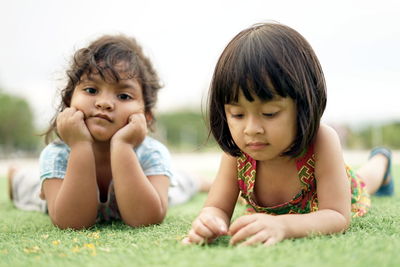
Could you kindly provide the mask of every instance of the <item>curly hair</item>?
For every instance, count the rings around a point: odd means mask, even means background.
[[[105,35],[90,43],[88,47],[77,50],[73,56],[69,67],[66,71],[67,81],[66,86],[60,90],[61,102],[58,106],[57,110],[50,122],[50,126],[44,134],[46,145],[52,140],[55,133],[58,137],[56,118],[61,111],[70,106],[72,97],[75,88],[80,82],[82,75],[90,75],[94,73],[98,74],[103,80],[111,78],[113,81],[118,82],[123,79],[119,72],[129,73],[128,78],[134,78],[138,81],[142,88],[145,112],[152,118],[147,122],[150,129],[154,122],[154,118],[153,109],[157,101],[157,95],[160,88],[162,87],[160,83],[159,78],[148,57],[144,55],[141,47],[134,38],[123,35]],[[127,63],[126,68],[122,71],[115,66],[121,62]]]

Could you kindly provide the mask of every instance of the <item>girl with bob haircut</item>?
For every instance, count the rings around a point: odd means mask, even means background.
[[[33,174],[10,169],[9,176],[10,196],[15,206],[21,209],[48,212],[53,223],[60,228],[82,229],[102,221],[121,220],[132,227],[159,223],[163,221],[169,205],[183,203],[199,190],[201,185],[191,177],[179,174],[172,169],[169,151],[162,143],[146,135],[154,120],[153,109],[156,103],[158,91],[161,87],[158,77],[149,59],[143,54],[141,46],[133,38],[122,35],[104,35],[76,52],[66,73],[68,78],[66,85],[61,91],[61,101],[46,133],[46,146],[41,153],[39,163],[39,179]]]
[[[209,115],[210,131],[224,152],[217,175],[203,209],[193,223],[184,243],[198,243],[211,242],[220,235],[231,235],[230,243],[246,245],[260,244],[271,245],[286,239],[304,237],[316,234],[331,234],[345,231],[350,225],[351,217],[363,216],[370,206],[370,194],[393,195],[393,178],[391,172],[391,151],[381,147],[373,150],[368,161],[356,172],[345,165],[338,136],[332,128],[320,122],[327,102],[325,79],[319,62],[310,45],[299,33],[287,26],[274,22],[255,25],[242,31],[231,40],[220,57],[214,72],[209,95]],[[249,214],[240,217],[231,224],[231,218],[239,194],[247,202]]]

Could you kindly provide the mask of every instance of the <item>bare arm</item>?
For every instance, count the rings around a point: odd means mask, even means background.
[[[47,179],[43,185],[43,189],[48,205],[49,214],[53,223],[61,229],[70,228],[78,229],[90,227],[94,224],[97,214],[97,186],[95,174],[94,157],[91,146],[83,145],[72,149],[68,163],[67,170],[64,179]]]
[[[158,176],[153,176],[147,177],[143,172],[135,153],[132,148],[132,145],[121,143],[113,143],[111,147],[111,161],[115,192],[120,213],[124,222],[129,225],[136,226],[153,224],[162,222],[166,213],[168,205],[168,193],[169,181],[167,177],[162,175]]]
[[[223,153],[221,161],[220,167],[215,180],[209,192],[208,197],[204,206],[203,210],[214,213],[217,216],[224,220],[227,225],[229,225],[231,217],[233,213],[239,192],[237,181],[237,167],[236,158]]]
[[[113,176],[115,193],[120,213],[124,222],[129,225],[134,226],[154,224],[162,222],[165,216],[168,205],[168,193],[169,181],[167,177],[163,175],[152,176],[148,177],[144,174],[133,148],[142,142],[145,137],[147,132],[146,121],[143,113],[137,113],[130,116],[128,124],[119,130],[113,137],[111,141],[111,167]]]
[[[236,178],[237,174],[236,163],[236,158],[230,156],[225,153],[222,157],[219,171],[210,191],[206,202],[198,217],[192,222],[192,228],[189,232],[188,237],[182,242],[187,243],[196,243],[211,242],[218,236],[227,234],[227,232],[237,199],[239,191]]]
[[[349,227],[351,219],[351,188],[349,180],[346,173],[342,150],[340,142],[336,132],[331,128],[322,124],[318,133],[315,146],[316,163],[315,164],[315,175],[317,182],[317,188],[319,212],[326,214],[326,218],[321,218],[321,224],[325,225],[325,229],[320,229],[320,233],[332,233],[344,231]]]
[[[64,141],[70,146],[71,150],[69,157],[65,176],[63,180],[57,179],[49,179],[44,182],[43,187],[44,194],[48,204],[49,214],[53,223],[60,228],[70,228],[79,229],[88,227],[94,224],[97,214],[97,188],[94,156],[92,146],[91,136],[86,127],[83,120],[83,113],[73,108],[67,108],[57,117],[58,130]]]

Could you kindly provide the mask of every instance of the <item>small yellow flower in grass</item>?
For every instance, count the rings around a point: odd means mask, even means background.
[[[74,243],[78,243],[79,242],[78,238],[73,238],[73,240],[72,240]]]
[[[80,248],[78,246],[74,246],[71,250],[72,252],[76,253],[80,252]]]
[[[57,246],[61,243],[60,240],[55,240],[51,242],[53,243],[52,244],[56,246]]]
[[[45,234],[41,236],[43,239],[48,239],[49,235],[47,234]]]
[[[37,246],[34,246],[30,248],[24,248],[24,252],[28,254],[34,253],[38,253],[40,250],[41,249]]]
[[[94,244],[90,243],[85,243],[83,247],[89,249],[91,251],[91,255],[94,256],[96,256],[97,255],[96,250],[96,248]]]
[[[99,239],[100,235],[99,232],[92,232],[94,233],[90,233],[87,235],[89,238],[98,239]]]
[[[89,249],[95,249],[95,245],[92,243],[85,243],[84,246],[85,247]]]

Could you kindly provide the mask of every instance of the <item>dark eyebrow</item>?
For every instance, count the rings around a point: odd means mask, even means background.
[[[121,80],[117,83],[115,83],[115,88],[120,91],[123,90],[130,90],[137,91],[141,89],[140,85],[135,83],[136,84],[132,84],[123,80]],[[91,77],[86,76],[82,76],[79,83],[80,85],[84,85],[98,82],[103,83],[103,82],[107,83],[107,81],[106,81],[100,77],[101,76],[97,74],[93,74],[89,76]]]
[[[136,91],[141,89],[139,88],[141,87],[133,85],[129,83],[126,83],[121,81],[117,84],[116,88],[119,90],[132,90]]]

